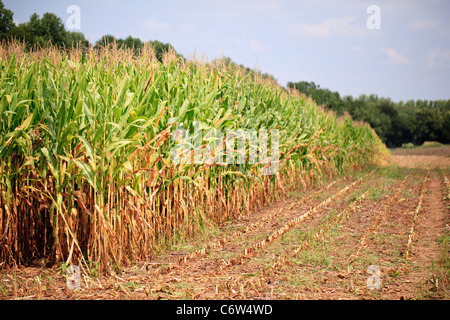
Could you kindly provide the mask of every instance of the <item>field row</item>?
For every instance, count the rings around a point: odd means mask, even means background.
[[[90,298],[177,299],[318,299],[383,299],[448,298],[448,232],[445,227],[449,220],[446,195],[448,191],[445,178],[449,173],[433,171],[411,171],[389,168],[344,179],[336,179],[266,208],[226,225],[210,234],[141,263],[111,277],[96,276],[96,280],[87,276],[82,283],[82,290],[70,291],[64,288],[64,273],[57,275],[49,286],[53,291],[40,291],[40,297]],[[31,291],[39,285],[36,279],[23,277],[24,281],[17,280],[16,295],[25,295],[24,286]],[[12,296],[11,278],[3,278],[3,288]],[[380,289],[370,289],[369,279],[378,281]]]
[[[86,271],[94,264],[105,274],[157,253],[163,248],[196,236],[209,224],[220,224],[247,214],[283,198],[285,194],[324,175],[336,174],[385,161],[388,151],[370,126],[325,111],[312,100],[294,90],[288,90],[256,72],[248,72],[223,58],[211,62],[187,61],[169,52],[161,61],[157,60],[151,45],[138,52],[107,47],[97,50],[61,52],[54,47],[28,52],[18,43],[2,43],[0,47],[0,226],[0,261],[9,267],[19,264],[30,265],[44,258],[46,264],[78,264]]]

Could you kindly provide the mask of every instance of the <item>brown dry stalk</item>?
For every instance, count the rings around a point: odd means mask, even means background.
[[[291,258],[295,257],[300,251],[310,246],[308,241],[304,241],[304,243],[292,252],[288,252],[282,256],[278,258],[276,262],[265,272],[272,272],[277,269],[287,264]],[[347,217],[348,214],[355,211],[357,206],[360,202],[364,200],[368,192],[366,191],[358,197],[351,202],[346,208],[333,218],[337,221],[342,217]],[[324,230],[320,225],[317,229],[317,231]]]
[[[238,290],[233,290],[233,288],[246,288],[253,290],[257,296],[260,296],[258,289],[261,290],[268,285],[258,277],[246,280],[242,279],[242,277],[232,277],[225,280],[225,284],[221,285],[220,288],[229,291],[231,294],[236,295]],[[299,252],[308,248],[310,244],[308,241],[304,241],[301,245],[291,252],[288,252],[278,258],[276,262],[268,268],[263,270],[263,274],[266,276],[288,264],[291,258],[295,257]],[[346,217],[350,213],[355,211],[358,204],[366,198],[368,192],[366,191],[354,200],[342,211],[337,215],[335,217],[336,221],[342,217]],[[220,287],[216,285],[216,294],[218,294],[218,289]],[[242,289],[241,290],[241,296],[242,294]],[[353,182],[357,183],[358,181]],[[320,227],[317,229],[321,229]],[[273,296],[273,290],[272,293]]]
[[[329,197],[318,205],[312,208],[305,213],[291,220],[283,226],[270,234],[269,236],[247,248],[245,248],[243,253],[236,258],[232,258],[227,261],[223,260],[226,267],[236,264],[240,263],[251,254],[265,247],[276,239],[280,236],[284,234],[299,224],[309,216],[310,214],[315,213],[333,201],[338,197],[342,195],[350,190],[359,183],[371,173],[365,176],[360,178]]]
[[[377,232],[387,212],[399,195],[403,188],[406,182],[408,177],[405,178],[400,184],[393,195],[392,195],[384,206],[383,210],[379,213],[372,224],[365,233],[361,239],[359,244],[358,249],[355,253],[350,256],[347,263],[350,265],[360,254],[363,249],[366,245],[368,241],[370,235]]]
[[[447,200],[450,200],[450,183],[447,177],[448,176],[444,176],[444,182],[447,193],[446,197],[443,197]]]
[[[321,193],[326,191],[332,187],[336,183],[341,181],[346,178],[342,178],[332,182],[307,196],[302,197],[300,200],[296,201],[289,206],[287,210],[283,207],[277,211],[247,226],[243,230],[236,231],[229,235],[223,238],[208,244],[204,247],[179,258],[179,263],[185,263],[189,260],[192,260],[198,257],[205,256],[208,254],[208,250],[215,249],[223,247],[226,243],[232,239],[241,238],[247,233],[256,229],[263,224],[267,222],[271,221],[280,216],[283,212],[285,213],[292,210],[295,207],[307,201]]]
[[[277,261],[273,264],[266,270],[263,270],[263,273],[266,275],[279,269],[288,264],[291,258],[293,258],[301,251],[308,248],[309,247],[309,243],[308,241],[304,241],[301,245],[296,248],[293,252],[288,252],[281,256],[277,258]]]
[[[412,224],[410,230],[408,238],[408,240],[405,253],[405,257],[408,261],[409,258],[412,241],[413,236],[417,222],[417,219],[422,206],[424,196],[426,189],[426,184],[428,177],[427,175],[422,182],[420,194],[418,204],[414,213],[414,216]]]
[[[274,82],[246,75],[243,67],[241,76],[226,62],[220,67],[213,63],[191,64],[170,51],[163,56],[163,63],[158,62],[153,48],[147,44],[139,53],[113,45],[97,49],[62,51],[55,47],[26,49],[23,44],[0,44],[2,75],[16,80],[7,86],[0,102],[7,113],[15,115],[4,127],[0,138],[3,142],[0,163],[0,261],[8,266],[43,258],[54,264],[60,263],[97,264],[100,272],[108,272],[139,260],[144,260],[163,247],[195,235],[207,224],[218,224],[246,214],[285,197],[286,193],[327,173],[345,172],[371,162],[382,143],[368,126],[348,126],[338,122],[331,114],[324,114],[311,99],[304,98],[296,91],[286,92]],[[254,122],[256,130],[276,123],[288,134],[282,140],[280,154],[284,154],[277,177],[261,176],[261,164],[245,165],[241,177],[233,177],[227,168],[214,165],[177,165],[172,160],[174,119],[192,122],[192,112],[198,105],[205,106],[204,121],[212,121],[218,106],[222,112],[212,124],[219,132],[229,126],[236,129],[243,123]],[[251,106],[265,104],[273,113],[274,121],[270,121],[259,108]],[[304,134],[298,119],[284,120],[299,116],[299,110],[311,131]],[[51,83],[52,92],[27,90],[23,88],[45,88]],[[23,101],[36,101],[22,113]],[[286,211],[279,211],[268,219],[274,219]],[[233,99],[242,97],[233,109]],[[345,143],[355,135],[355,142]],[[349,145],[360,146],[356,151]],[[207,146],[202,138],[202,148]],[[258,95],[250,98],[256,90]]]

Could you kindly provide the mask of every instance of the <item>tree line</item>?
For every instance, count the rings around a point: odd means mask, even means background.
[[[288,82],[288,88],[295,89],[309,96],[319,104],[324,105],[327,109],[332,110],[338,115],[349,113],[354,120],[361,120],[369,123],[386,145],[390,148],[399,147],[407,143],[412,143],[415,145],[420,145],[427,141],[436,141],[442,143],[450,143],[450,100],[438,100],[434,101],[424,100],[414,100],[394,102],[389,98],[380,97],[374,94],[368,95],[361,95],[358,97],[347,96],[341,97],[339,93],[328,89],[322,88],[313,82],[300,81],[296,83]]]
[[[0,1],[0,42],[7,40],[14,40],[24,42],[29,49],[36,46],[44,47],[49,45],[56,46],[62,49],[69,49],[73,47],[83,48],[87,48],[91,46],[96,49],[102,46],[107,46],[111,47],[115,45],[119,48],[133,49],[137,54],[143,48],[146,43],[140,39],[130,36],[124,39],[118,38],[110,34],[105,35],[99,40],[92,45],[81,32],[74,32],[66,30],[62,19],[52,13],[46,13],[41,17],[35,13],[31,16],[29,21],[18,25],[14,23],[12,11],[5,8],[1,0]],[[180,59],[185,59],[182,55],[178,53],[170,43],[161,42],[157,40],[150,41],[155,53],[157,60],[162,61],[163,54],[171,49]],[[224,60],[227,65],[244,70],[245,74],[258,75],[264,78],[276,81],[274,77],[267,73],[262,74],[258,71],[233,62],[230,57],[224,57]]]
[[[0,0],[0,42],[7,40],[14,40],[24,42],[28,48],[32,48],[36,46],[44,47],[49,45],[56,46],[62,49],[71,49],[72,47],[87,48],[91,46],[95,48],[102,46],[111,46],[114,44],[120,47],[133,49],[137,52],[143,48],[146,43],[137,38],[130,36],[124,39],[114,37],[113,35],[105,35],[93,45],[86,39],[83,33],[70,31],[66,30],[65,26],[61,18],[52,13],[46,13],[41,17],[35,12],[27,22],[16,25],[13,19],[13,12],[5,7],[2,1]],[[155,40],[151,42],[158,60],[162,61],[163,54],[171,49],[178,55],[171,44]]]

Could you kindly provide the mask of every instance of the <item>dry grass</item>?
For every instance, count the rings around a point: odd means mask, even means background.
[[[398,148],[394,150],[391,152],[393,156],[407,156],[405,155],[417,156],[421,155],[426,156],[433,156],[450,157],[450,145],[442,145],[440,146],[419,147],[411,148]]]

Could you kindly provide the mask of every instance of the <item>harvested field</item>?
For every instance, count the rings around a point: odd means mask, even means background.
[[[366,123],[355,122],[347,115],[338,117],[296,90],[287,90],[258,73],[249,73],[223,59],[206,63],[181,59],[169,50],[159,62],[152,45],[145,46],[139,53],[129,49],[105,46],[99,49],[60,51],[51,47],[26,53],[26,49],[19,43],[0,46],[0,117],[0,299],[268,299],[449,299],[449,172],[447,147],[411,149],[406,153],[395,153],[388,165],[389,152],[374,130]]]
[[[450,169],[450,146],[444,145],[445,146],[431,147],[421,147],[409,149],[397,149],[392,152],[391,161],[399,166],[410,168],[435,169],[434,168]]]
[[[392,155],[394,156],[401,155],[406,155],[411,156],[416,155],[437,156],[446,157],[450,157],[450,146],[448,145],[441,145],[443,146],[430,147],[426,147],[404,148],[398,148],[392,151]]]
[[[344,177],[335,177],[294,193],[291,197],[216,228],[211,227],[210,232],[182,245],[171,247],[148,260],[139,262],[110,276],[96,274],[95,266],[82,278],[80,290],[67,290],[66,275],[59,268],[31,267],[19,267],[14,270],[2,270],[0,277],[0,294],[2,299],[256,299],[450,299],[449,266],[449,207],[447,182],[450,171],[441,169],[414,169],[392,166],[357,173]],[[379,276],[380,289],[369,289],[368,279]],[[368,274],[369,265],[378,270],[380,274]]]
[[[430,156],[426,155],[413,155],[409,156],[399,155],[394,155],[390,158],[392,162],[400,166],[403,166],[409,168],[424,168],[422,169],[431,168],[439,168],[446,169],[450,168],[450,158],[446,157],[431,155]]]

